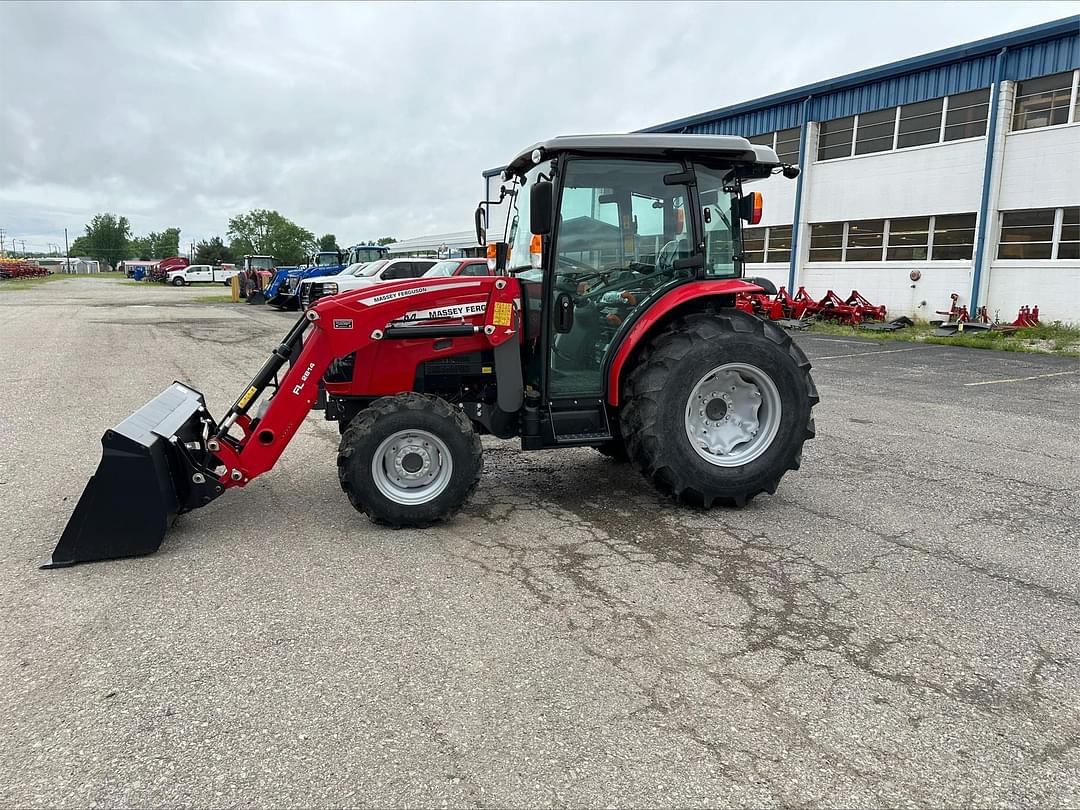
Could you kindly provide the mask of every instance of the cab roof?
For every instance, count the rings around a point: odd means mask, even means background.
[[[535,150],[540,149],[543,160],[562,153],[568,153],[595,156],[672,158],[678,157],[746,164],[757,164],[770,170],[781,165],[773,148],[751,144],[746,138],[735,136],[638,133],[628,134],[559,136],[533,145],[524,150],[508,164],[506,171],[511,174],[521,174],[534,164],[532,157]]]

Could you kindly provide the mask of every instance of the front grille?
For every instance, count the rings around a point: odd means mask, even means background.
[[[304,297],[308,300],[303,305],[307,308],[317,300],[333,294],[324,283],[313,283],[305,286],[304,291]]]

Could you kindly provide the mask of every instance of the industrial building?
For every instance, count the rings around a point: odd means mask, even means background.
[[[775,148],[781,159],[802,169],[796,182],[777,175],[753,185],[764,194],[764,217],[759,227],[744,229],[746,274],[766,277],[793,290],[803,285],[817,298],[831,288],[844,297],[854,288],[892,312],[928,319],[949,306],[952,292],[971,310],[986,304],[990,315],[1011,321],[1021,305],[1039,305],[1043,319],[1080,322],[1080,15],[874,68],[654,126],[642,132],[740,135]],[[498,170],[484,172],[486,199],[497,198]]]

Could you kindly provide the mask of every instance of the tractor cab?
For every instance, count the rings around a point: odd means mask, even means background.
[[[743,277],[742,226],[759,222],[762,212],[761,193],[743,193],[742,182],[781,172],[794,177],[799,170],[782,166],[772,150],[736,137],[683,135],[562,136],[523,150],[504,170],[500,202],[510,202],[500,241],[488,244],[489,261],[496,273],[516,276],[528,292],[528,334],[535,352],[527,360],[527,383],[551,400],[607,399],[611,367],[625,341],[640,320],[655,321],[654,303],[690,284],[696,293],[710,290],[734,301],[730,283]],[[483,206],[477,212],[477,237],[486,242]],[[599,431],[604,421],[592,420]]]
[[[354,245],[348,249],[344,263],[346,267],[360,263],[367,263],[387,258],[390,252],[388,247],[369,243],[365,245]]]

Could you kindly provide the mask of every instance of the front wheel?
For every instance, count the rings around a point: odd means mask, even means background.
[[[181,277],[177,277],[173,279],[173,285],[177,287],[181,287],[185,285],[185,280]]]
[[[424,527],[447,518],[458,511],[478,484],[482,469],[481,440],[464,414],[440,398],[413,393],[405,393],[379,399],[357,414],[349,423],[341,438],[338,459],[339,478],[343,489],[356,509],[368,515],[374,522],[396,527]]]
[[[629,456],[642,473],[662,491],[682,502],[709,508],[715,504],[742,506],[761,492],[773,494],[786,471],[799,468],[803,443],[815,435],[811,409],[819,401],[805,355],[784,331],[774,325],[733,309],[712,313],[696,313],[675,321],[649,343],[638,366],[627,376],[622,424]]]

